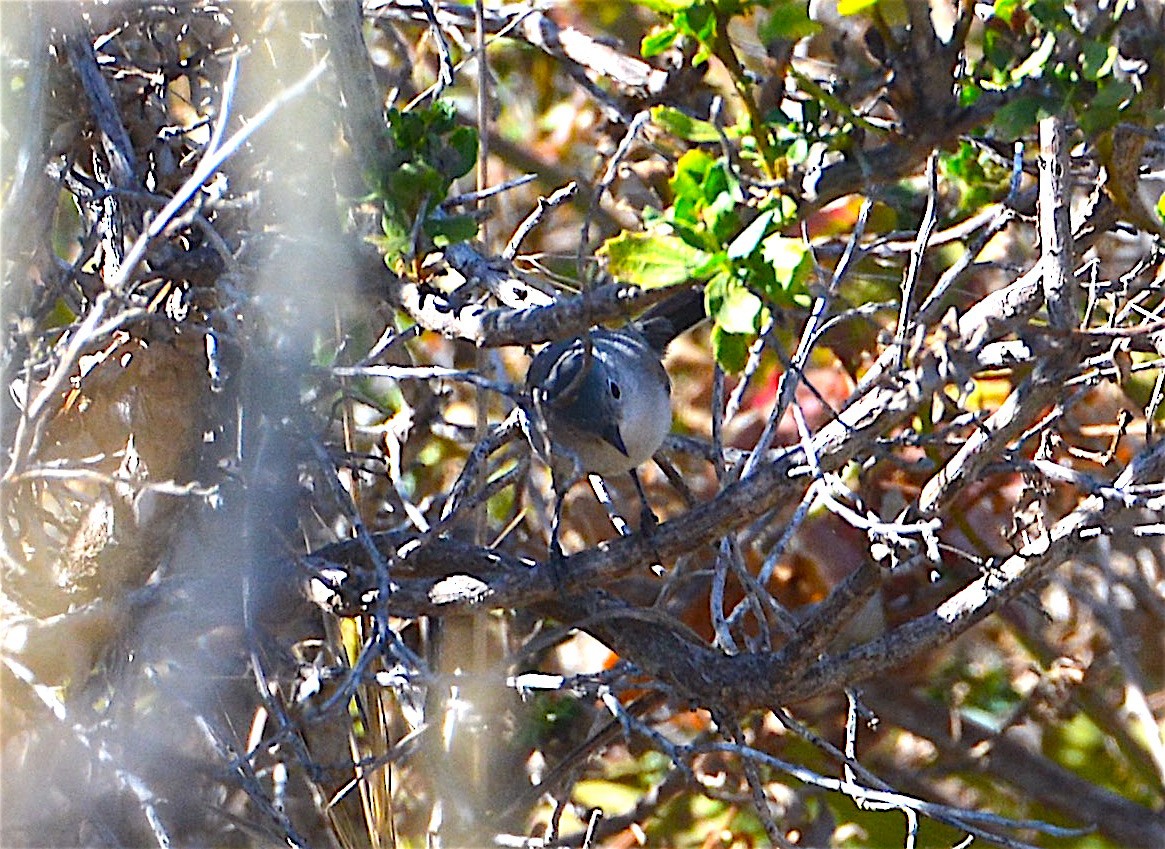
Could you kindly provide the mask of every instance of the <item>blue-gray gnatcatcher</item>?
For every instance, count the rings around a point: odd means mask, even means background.
[[[657,351],[637,329],[630,327],[621,330],[593,329],[588,334],[548,346],[531,362],[526,383],[546,426],[555,459],[578,465],[578,471],[608,476],[627,472],[649,460],[662,443],[671,425],[670,382]]]
[[[530,434],[536,449],[548,440],[557,486],[563,476],[573,481],[581,472],[607,476],[630,472],[642,497],[642,490],[634,469],[651,458],[671,428],[670,381],[660,359],[671,340],[705,318],[702,289],[688,287],[647,311],[641,318],[618,330],[596,328],[582,336],[554,343],[541,350],[530,364],[525,382],[536,412],[534,428],[545,427],[545,434]],[[645,517],[651,512],[644,501]]]

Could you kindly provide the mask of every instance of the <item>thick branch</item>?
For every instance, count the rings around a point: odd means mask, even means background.
[[[1160,811],[1152,811],[1074,774],[1026,746],[1020,735],[994,732],[966,716],[959,717],[959,735],[952,734],[950,713],[946,706],[929,704],[917,696],[905,692],[893,682],[883,680],[863,689],[862,700],[885,719],[931,741],[945,756],[962,761],[970,751],[982,754],[974,760],[977,768],[1007,782],[1024,794],[1029,794],[1077,822],[1093,826],[1115,842],[1130,849],[1151,849],[1165,845],[1165,818]]]

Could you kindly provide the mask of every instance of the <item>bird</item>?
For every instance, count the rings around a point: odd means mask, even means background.
[[[581,335],[545,346],[532,360],[526,375],[526,391],[534,410],[527,430],[532,446],[551,465],[558,497],[551,536],[551,557],[561,557],[557,533],[561,517],[561,500],[566,488],[585,473],[608,477],[630,472],[642,503],[641,528],[648,529],[656,522],[635,470],[655,455],[671,428],[670,380],[661,359],[671,341],[706,317],[702,288],[689,286],[645,312],[642,316],[619,329],[596,327]]]

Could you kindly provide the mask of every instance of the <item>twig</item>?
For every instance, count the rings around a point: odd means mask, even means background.
[[[191,175],[170,201],[139,236],[104,290],[98,293],[84,319],[73,332],[60,355],[57,363],[38,393],[29,403],[21,417],[13,443],[12,458],[4,476],[4,481],[13,476],[25,463],[39,441],[48,408],[67,382],[82,352],[101,338],[96,331],[103,326],[107,313],[124,295],[129,281],[153,240],[162,235],[169,223],[196,194],[214,173],[285,105],[305,93],[327,67],[321,61],[296,83],[278,94],[243,128],[218,149],[206,151]],[[111,325],[104,325],[107,332]]]
[[[911,328],[911,310],[923,258],[927,250],[937,219],[937,196],[938,192],[937,171],[938,151],[933,151],[927,161],[926,171],[927,191],[927,202],[914,244],[911,249],[909,262],[904,277],[901,290],[901,298],[895,344],[897,351],[897,368],[902,368],[906,362],[907,352],[907,342]]]
[[[538,174],[525,174],[519,177],[491,186],[482,189],[453,196],[442,202],[441,207],[446,209],[473,204],[526,184],[538,179]]]
[[[1072,188],[1064,119],[1058,115],[1042,119],[1039,124],[1040,142],[1040,185],[1039,212],[1043,292],[1051,326],[1062,332],[1077,326],[1079,321],[1076,305],[1072,232],[1069,214]]]
[[[618,175],[618,167],[628,154],[637,136],[650,118],[650,111],[644,110],[636,114],[629,123],[623,136],[619,143],[590,199],[587,212],[580,229],[580,237],[576,265],[580,279],[585,279],[585,257],[590,248],[590,233],[595,211],[599,206],[603,196]]]
[[[507,260],[512,260],[517,254],[522,243],[532,230],[539,224],[546,213],[574,198],[577,193],[577,184],[573,181],[558,189],[548,197],[540,197],[537,206],[521,223],[502,252],[502,257]]]

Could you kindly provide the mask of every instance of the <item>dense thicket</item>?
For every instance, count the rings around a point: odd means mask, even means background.
[[[1165,13],[1156,2],[668,0],[464,6],[432,0],[318,3],[2,4],[4,337],[2,591],[4,845],[383,845],[952,846],[967,836],[999,846],[1165,846],[1165,529],[1165,446],[1160,437],[1165,379]],[[630,480],[579,481],[564,494],[561,562],[546,553],[557,492],[538,453],[538,414],[521,387],[531,351],[599,323],[619,325],[683,286],[701,288],[709,321],[671,347],[674,432],[641,476],[658,524],[644,527]]]

